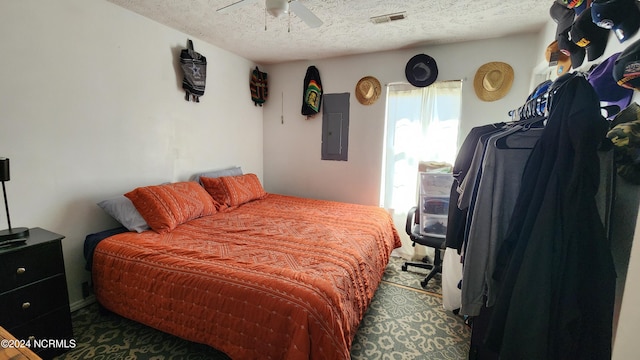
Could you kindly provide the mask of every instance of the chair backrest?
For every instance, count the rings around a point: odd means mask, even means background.
[[[417,206],[414,206],[408,211],[407,216],[405,227],[405,232],[406,230],[407,235],[412,236],[414,225],[418,224],[419,215],[419,211]]]

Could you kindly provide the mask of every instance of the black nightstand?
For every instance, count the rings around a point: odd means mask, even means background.
[[[61,241],[64,236],[39,228],[32,228],[25,243],[8,247],[0,247],[0,325],[20,340],[32,340],[31,349],[44,359],[49,359],[68,350],[74,344],[67,287]]]

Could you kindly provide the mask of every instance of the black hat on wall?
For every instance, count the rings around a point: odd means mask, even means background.
[[[418,54],[411,58],[406,65],[405,70],[405,74],[408,82],[417,87],[425,87],[431,85],[437,78],[438,74],[438,70],[436,62],[433,58],[425,54]]]
[[[570,30],[569,35],[572,42],[586,50],[587,60],[592,61],[602,56],[606,48],[609,36],[609,30],[598,26],[593,22],[591,12],[589,11],[583,11],[575,20]]]
[[[638,91],[640,91],[640,40],[637,40],[626,48],[619,56],[615,62],[613,70],[613,77],[620,86]]]
[[[620,43],[624,42],[634,35],[640,27],[640,11],[636,0],[593,0],[591,7],[593,22],[599,26],[604,28],[613,30]]]
[[[574,21],[575,16],[575,12],[572,8],[568,8],[564,6],[557,2],[554,2],[550,9],[550,15],[553,20],[557,23],[556,33],[556,37],[560,34],[564,32],[571,27]]]
[[[559,50],[566,55],[570,56],[572,68],[575,69],[579,67],[583,64],[586,53],[586,50],[569,40],[569,32],[568,30],[561,34],[557,38]]]

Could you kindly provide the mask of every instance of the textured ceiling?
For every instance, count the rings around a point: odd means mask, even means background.
[[[296,60],[310,60],[347,55],[498,37],[512,34],[539,31],[550,18],[549,11],[553,0],[522,0],[518,1],[488,0],[298,0],[324,22],[319,28],[310,28],[295,15],[276,18],[265,14],[265,0],[255,1],[224,13],[215,11],[239,0],[107,0],[113,3],[214,45],[261,64],[275,63]],[[375,24],[370,21],[370,17],[406,11],[406,19],[387,23]]]

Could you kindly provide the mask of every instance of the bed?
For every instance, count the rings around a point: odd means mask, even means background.
[[[196,181],[139,188],[126,195],[149,223],[151,230],[114,232],[91,247],[91,271],[96,298],[103,307],[125,317],[188,340],[206,344],[224,352],[233,359],[349,359],[351,344],[363,316],[381,280],[392,250],[401,244],[389,213],[382,208],[265,193],[254,174],[216,178],[200,186]]]

